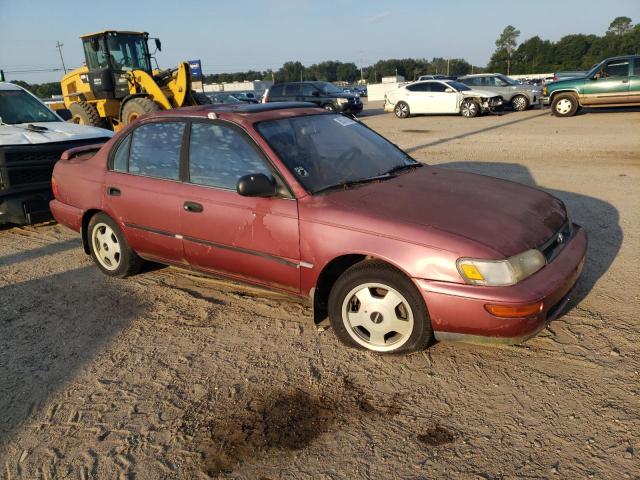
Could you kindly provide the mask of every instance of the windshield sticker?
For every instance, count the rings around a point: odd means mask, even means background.
[[[300,166],[296,167],[295,166],[294,171],[301,177],[308,177],[309,175],[309,174],[304,167]]]
[[[342,116],[338,116],[334,118],[335,121],[343,126],[347,126],[352,125],[356,123],[355,121],[349,118]]]

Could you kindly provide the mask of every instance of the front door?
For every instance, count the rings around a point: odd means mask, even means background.
[[[270,286],[298,292],[300,279],[299,266],[300,259],[297,203],[294,197],[286,195],[270,198],[248,197],[239,195],[236,190],[237,181],[243,175],[261,173],[276,178],[274,171],[264,155],[246,133],[237,127],[217,121],[195,121],[191,124],[188,160],[189,181],[185,186],[181,218],[184,247],[187,261],[194,267]]]
[[[428,101],[429,112],[434,113],[457,113],[457,105],[458,95],[456,91],[447,84],[439,82],[432,82],[430,85],[430,91]]]
[[[179,181],[181,147],[185,128],[185,122],[173,121],[148,123],[141,125],[123,139],[118,146],[105,177],[105,209],[122,227],[130,247],[144,257],[166,261],[170,263],[184,263],[182,241],[179,236],[180,226],[180,214],[182,207],[180,192],[183,186]]]
[[[622,104],[629,102],[629,81],[630,59],[619,59],[607,62],[595,76],[585,80],[582,97],[582,104],[587,105]]]
[[[629,80],[629,103],[640,104],[640,57],[634,57],[634,63],[632,73]]]

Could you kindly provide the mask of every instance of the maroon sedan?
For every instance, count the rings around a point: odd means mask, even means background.
[[[104,273],[122,278],[138,271],[144,259],[234,278],[293,293],[311,299],[316,323],[328,316],[338,338],[346,344],[381,352],[405,352],[424,348],[434,339],[518,343],[534,335],[561,312],[582,269],[587,243],[585,230],[570,221],[563,202],[541,191],[508,181],[423,165],[359,122],[303,104],[273,103],[257,105],[204,106],[158,112],[138,119],[101,147],[67,150],[54,169],[52,210],[57,221],[81,233],[84,247]]]

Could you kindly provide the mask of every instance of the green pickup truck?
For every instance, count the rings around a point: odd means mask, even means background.
[[[561,117],[573,116],[581,107],[640,106],[640,55],[630,55],[606,59],[594,67],[584,76],[551,82],[543,88],[543,103],[551,106],[551,110],[554,115]]]

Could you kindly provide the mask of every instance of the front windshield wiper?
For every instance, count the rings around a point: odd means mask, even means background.
[[[357,185],[371,182],[379,180],[385,180],[393,177],[393,175],[389,173],[385,173],[380,175],[372,177],[360,179],[352,180],[345,181],[323,187],[313,191],[313,194],[316,194],[332,190],[341,189],[345,189],[349,187]]]
[[[385,174],[392,175],[401,171],[415,168],[424,166],[423,165],[422,163],[416,162],[417,163],[409,164],[404,164],[398,165],[385,172]]]

